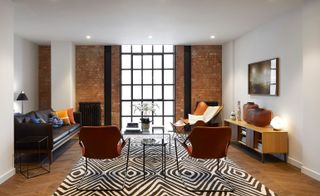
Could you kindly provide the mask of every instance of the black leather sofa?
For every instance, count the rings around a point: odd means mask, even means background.
[[[51,123],[34,124],[31,120],[32,117],[41,118],[48,123],[48,119],[52,117],[52,108],[47,110],[35,111],[23,115],[21,114],[15,114],[14,119],[14,132],[15,150],[18,150],[22,148],[26,148],[27,147],[19,146],[15,142],[28,136],[48,136],[48,146],[49,150],[48,154],[49,162],[52,163],[53,159],[53,152],[77,134],[78,134],[81,126],[81,112],[74,112],[74,117],[76,124],[66,126],[66,125],[58,128],[54,128]]]

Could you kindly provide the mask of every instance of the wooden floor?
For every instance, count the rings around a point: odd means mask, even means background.
[[[261,163],[257,154],[245,148],[234,145],[233,144],[229,149],[228,157],[249,173],[259,180],[279,195],[288,196],[296,195],[297,196],[316,196],[320,195],[320,182],[316,181],[305,175],[304,175],[296,168],[271,157],[267,158],[265,163]],[[27,179],[18,173],[0,186],[0,195],[16,195],[23,196],[38,195],[42,196],[51,195],[56,189],[73,167],[73,165],[80,159],[80,149],[75,139],[65,145],[59,152],[55,154],[56,159],[51,166],[51,172],[48,174],[36,177],[37,178]]]

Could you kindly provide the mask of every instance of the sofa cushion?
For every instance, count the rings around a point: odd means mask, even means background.
[[[53,116],[52,115],[51,113],[53,112],[52,109],[48,109],[46,110],[36,111],[35,113],[37,117],[42,119],[46,122],[48,122],[49,118]]]
[[[65,137],[66,136],[72,133],[77,130],[80,126],[79,124],[73,124],[75,125],[63,126],[58,128],[54,128],[53,131],[53,143],[55,143],[59,141]]]
[[[68,111],[66,110],[60,110],[52,113],[57,116],[61,119],[62,119],[65,125],[70,125],[70,119],[69,121]]]
[[[16,114],[14,114],[14,122],[17,123],[24,123],[25,121],[25,115],[18,113]]]
[[[30,122],[32,118],[36,118],[36,116],[35,112],[31,111],[33,112],[30,112],[26,114],[25,115],[25,123],[29,123]]]

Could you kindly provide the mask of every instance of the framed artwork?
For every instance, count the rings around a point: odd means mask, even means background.
[[[251,95],[263,95],[278,96],[279,94],[279,58],[275,58],[267,60],[249,64],[248,71],[248,93]]]

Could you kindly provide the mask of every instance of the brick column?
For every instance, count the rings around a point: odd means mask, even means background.
[[[176,46],[176,93],[175,91],[176,99],[176,120],[180,120],[179,119],[184,117],[184,46]]]
[[[39,73],[38,72],[39,101],[39,108],[40,110],[47,109],[51,108],[51,47],[49,46],[39,46],[38,51],[39,69],[38,67]]]
[[[112,100],[111,120],[112,124],[117,126],[120,127],[120,46],[112,46],[112,61],[111,59],[112,67],[112,71],[111,75],[112,85],[111,83],[112,89],[112,96],[111,100]]]
[[[192,90],[192,107],[191,105],[192,112],[195,108],[197,101],[217,101],[222,105],[222,76],[221,78],[222,72],[222,45],[213,45],[211,46],[192,46]]]
[[[76,46],[76,107],[78,111],[79,107],[79,102],[101,102],[101,122],[103,125],[104,119],[104,46],[89,46]]]

